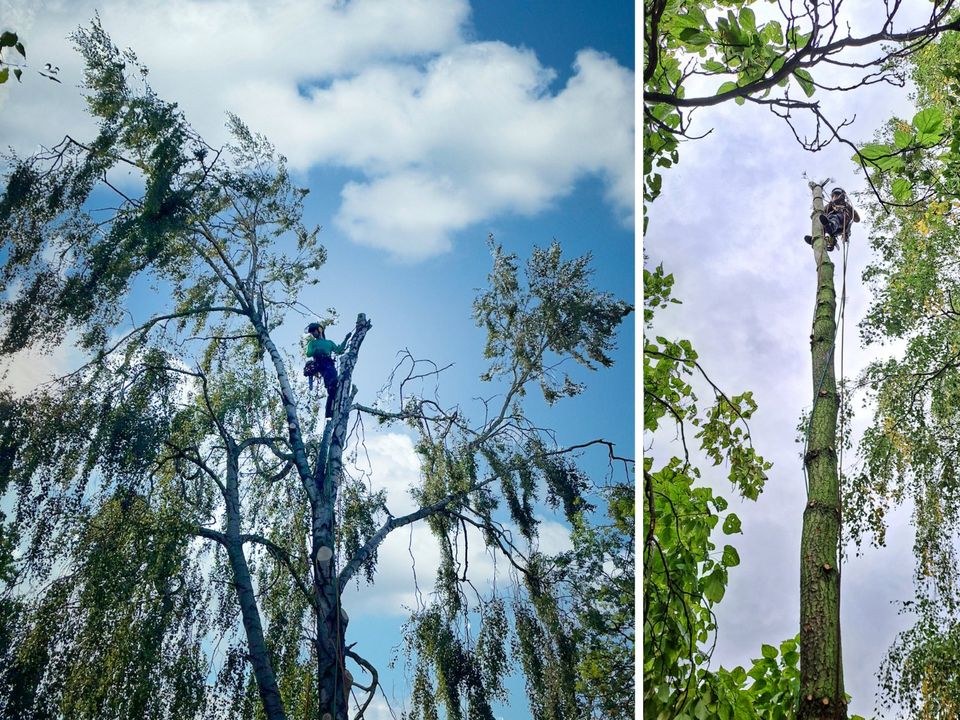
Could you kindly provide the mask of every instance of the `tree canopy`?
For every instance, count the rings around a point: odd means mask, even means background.
[[[589,256],[567,260],[558,244],[534,251],[526,263],[492,241],[493,270],[474,307],[474,320],[487,335],[482,411],[414,389],[413,379],[438,379],[436,366],[408,354],[392,377],[397,407],[363,399],[351,376],[373,322],[360,312],[341,358],[332,419],[323,422],[323,403],[310,393],[276,338],[284,323],[315,319],[300,299],[328,258],[317,229],[303,223],[305,197],[272,145],[231,115],[227,146],[207,145],[175,105],[157,96],[132,51],[120,52],[97,21],[73,36],[84,61],[88,108],[100,127],[95,138],[82,142],[71,135],[35,156],[11,157],[0,207],[0,354],[8,357],[76,330],[84,363],[72,373],[23,395],[0,395],[0,489],[11,505],[0,540],[0,577],[4,584],[0,632],[0,715],[7,717],[195,717],[340,718],[363,713],[378,690],[378,671],[348,639],[349,612],[340,601],[345,586],[375,581],[379,547],[392,532],[421,520],[432,530],[442,557],[434,595],[410,619],[406,636],[413,673],[412,714],[427,718],[491,718],[511,666],[523,669],[533,718],[628,717],[632,712],[632,463],[603,438],[563,446],[527,415],[528,393],[537,388],[548,404],[586,391],[561,365],[565,360],[592,369],[609,365],[618,327],[632,310],[631,304],[593,287]],[[351,474],[344,457],[358,440],[359,415],[406,427],[416,437],[421,469],[414,512],[392,515],[382,487]],[[493,590],[473,585],[466,559],[468,537],[480,541],[511,568],[509,580]],[[554,553],[537,545],[539,507],[551,507],[573,527],[571,551]],[[606,449],[618,474],[592,478],[578,465],[577,455],[593,447]],[[162,302],[138,305],[149,289]]]
[[[903,705],[918,715],[941,718],[955,714],[959,702],[954,667],[958,612],[958,583],[955,541],[958,530],[957,442],[958,334],[956,298],[958,288],[957,261],[960,245],[956,219],[959,204],[957,166],[960,138],[955,98],[960,82],[957,71],[960,48],[956,34],[949,34],[902,63],[916,85],[916,112],[912,118],[891,117],[875,140],[860,149],[871,158],[870,179],[877,192],[871,208],[878,219],[871,240],[875,258],[863,275],[873,291],[873,301],[860,328],[865,343],[877,348],[897,340],[904,349],[870,364],[859,381],[873,403],[873,418],[861,442],[862,471],[855,476],[846,500],[856,539],[884,545],[889,514],[900,504],[911,504],[915,529],[915,597],[903,601],[903,608],[916,616],[915,624],[897,637],[880,672],[881,687],[886,703]]]

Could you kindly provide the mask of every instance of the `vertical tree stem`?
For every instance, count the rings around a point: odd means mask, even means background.
[[[847,717],[842,672],[839,611],[840,601],[840,578],[837,558],[841,515],[836,446],[837,434],[838,399],[834,367],[834,346],[836,338],[836,294],[834,286],[834,266],[825,249],[825,239],[819,216],[823,209],[823,190],[818,184],[810,183],[813,196],[812,229],[813,247],[817,270],[817,289],[811,340],[812,372],[814,403],[809,428],[808,449],[804,458],[809,483],[807,502],[803,516],[800,568],[800,720],[834,720]]]

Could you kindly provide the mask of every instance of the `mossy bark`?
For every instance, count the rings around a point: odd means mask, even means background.
[[[837,555],[841,520],[837,447],[838,396],[834,368],[834,345],[836,334],[836,293],[834,285],[834,266],[825,249],[825,239],[819,216],[823,208],[822,187],[811,183],[813,195],[813,247],[817,268],[817,288],[811,343],[814,407],[810,423],[808,447],[804,460],[808,478],[808,496],[804,512],[801,545],[800,581],[800,720],[833,720],[847,717],[843,680],[840,623],[840,578]]]

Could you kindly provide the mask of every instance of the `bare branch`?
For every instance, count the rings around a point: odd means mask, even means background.
[[[300,591],[314,609],[318,608],[316,597],[302,580],[287,551],[266,538],[258,534],[245,533],[240,535],[240,541],[243,543],[251,543],[258,544],[266,548],[269,553],[278,561],[285,566]]]
[[[450,494],[437,502],[400,517],[391,517],[354,555],[346,564],[338,576],[339,587],[345,586],[364,563],[380,545],[390,532],[396,529],[433,515],[445,510],[449,505],[465,498],[472,493],[482,488],[496,480],[498,476],[494,476],[475,484],[465,491]]]

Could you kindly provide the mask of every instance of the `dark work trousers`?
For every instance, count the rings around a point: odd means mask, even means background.
[[[845,224],[844,219],[844,214],[840,212],[832,212],[825,215],[827,222],[823,224],[826,232],[835,238],[842,238]]]
[[[331,356],[317,354],[314,358],[316,373],[321,375],[326,389],[327,395],[325,410],[325,418],[332,418],[334,398],[336,393],[338,376],[335,364]]]

